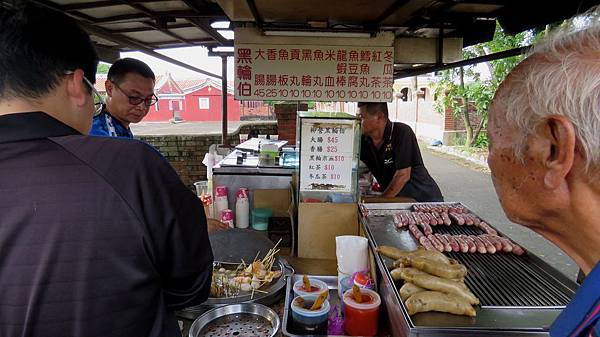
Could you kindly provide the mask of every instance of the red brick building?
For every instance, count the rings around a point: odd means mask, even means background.
[[[150,107],[149,113],[143,121],[168,121],[172,120],[193,121],[221,121],[222,107],[221,82],[210,78],[175,81],[170,74],[157,76],[155,87],[155,92],[159,99],[158,103]],[[227,96],[228,120],[232,121],[247,120],[257,120],[274,119],[273,108],[261,101],[254,101],[242,102],[234,100],[233,88],[229,87]],[[106,74],[99,74],[95,85],[100,94],[105,94],[105,88]]]

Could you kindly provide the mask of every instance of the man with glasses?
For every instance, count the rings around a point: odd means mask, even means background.
[[[133,139],[89,136],[95,102],[93,85],[98,59],[94,46],[89,37],[72,19],[61,13],[29,5],[17,10],[3,9],[0,13],[0,127],[0,336],[55,337],[182,336],[173,311],[198,304],[206,300],[210,291],[213,257],[208,235],[204,210],[197,198],[183,183],[165,159],[149,145]],[[113,78],[127,95],[152,100],[152,85],[135,89]],[[113,99],[117,99],[117,89],[112,91]]]
[[[121,137],[134,138],[129,126],[132,123],[138,123],[145,117],[148,112],[151,105],[155,104],[158,100],[154,92],[155,76],[150,67],[143,62],[136,59],[129,58],[125,58],[117,61],[110,67],[105,85],[106,91],[108,98],[102,110],[98,115],[94,117],[92,129],[89,134],[103,136]]]

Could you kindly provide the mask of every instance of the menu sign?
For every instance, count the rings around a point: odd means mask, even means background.
[[[393,93],[393,47],[369,47],[302,45],[242,44],[235,44],[235,98],[239,100],[281,100],[344,101],[392,102]]]
[[[301,162],[300,173],[301,191],[326,191],[351,192],[354,130],[354,124],[352,120],[347,121],[339,120],[335,121],[324,119],[303,120],[301,139]]]

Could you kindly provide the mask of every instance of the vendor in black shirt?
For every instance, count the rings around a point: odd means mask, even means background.
[[[429,174],[424,165],[415,134],[409,126],[400,122],[392,123],[388,117],[387,103],[358,103],[359,111],[362,122],[363,134],[361,144],[361,159],[368,167],[384,190],[383,197],[394,197],[398,196],[409,197],[421,202],[443,201],[443,197],[437,184]]]

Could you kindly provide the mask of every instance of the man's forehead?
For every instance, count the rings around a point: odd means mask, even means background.
[[[497,123],[503,120],[503,118],[506,114],[506,104],[512,90],[522,90],[524,89],[519,87],[523,84],[522,79],[531,69],[533,64],[540,61],[541,56],[537,54],[533,54],[528,57],[517,65],[506,77],[499,86],[490,105],[489,110],[490,121]]]

